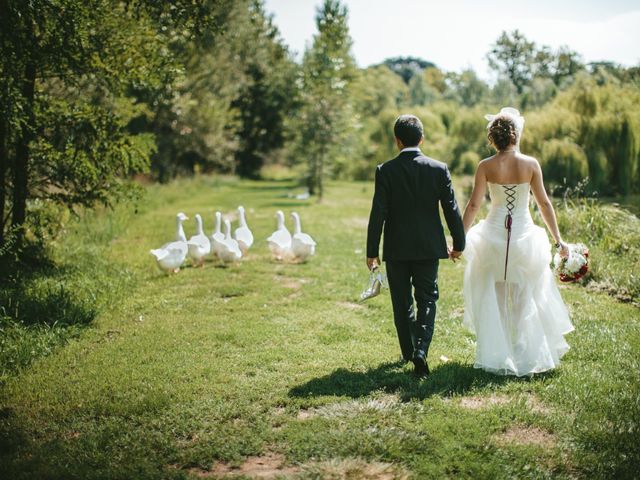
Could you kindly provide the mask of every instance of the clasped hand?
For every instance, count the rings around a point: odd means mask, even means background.
[[[452,247],[448,247],[448,251],[449,259],[450,259],[455,263],[462,255],[462,253],[463,252],[454,250]]]

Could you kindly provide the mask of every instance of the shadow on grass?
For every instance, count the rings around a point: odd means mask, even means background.
[[[17,425],[17,418],[12,408],[5,407],[0,409],[0,452],[2,452],[0,456],[4,454],[7,455],[13,454],[19,447],[27,443],[28,438],[22,426]]]
[[[364,372],[340,368],[328,375],[313,379],[301,385],[292,388],[289,393],[290,397],[342,396],[357,398],[369,395],[375,391],[381,391],[398,394],[404,402],[414,399],[423,399],[434,395],[449,396],[456,394],[464,394],[470,390],[493,385],[497,386],[512,382],[529,382],[529,378],[522,378],[494,375],[475,368],[471,365],[452,362],[437,366],[426,379],[418,379],[413,374],[398,363],[385,363]],[[539,375],[533,378],[548,377],[555,374],[551,373]]]
[[[93,299],[80,294],[75,285],[68,283],[67,278],[73,275],[75,269],[64,266],[58,266],[47,261],[36,267],[22,265],[5,270],[8,274],[0,282],[0,313],[5,319],[10,318],[26,326],[39,325],[85,325],[91,322],[97,314]]]
[[[96,285],[87,286],[87,277],[80,267],[72,264],[58,265],[42,252],[35,249],[24,249],[21,257],[5,255],[0,261],[0,306],[0,385],[11,375],[30,364],[36,358],[48,354],[57,346],[65,343],[70,338],[77,335],[80,329],[90,324],[99,312],[96,303]]]

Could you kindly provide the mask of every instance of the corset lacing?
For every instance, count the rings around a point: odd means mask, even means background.
[[[506,281],[507,273],[508,262],[510,241],[512,232],[512,228],[513,218],[512,214],[515,207],[515,194],[517,185],[502,185],[506,196],[506,203],[507,213],[505,217],[505,228],[507,231],[507,240],[505,262],[504,277],[504,281]]]

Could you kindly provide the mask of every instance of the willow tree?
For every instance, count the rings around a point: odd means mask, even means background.
[[[318,31],[314,36],[312,46],[304,53],[301,81],[301,98],[302,104],[299,115],[293,128],[298,134],[298,155],[304,156],[308,164],[308,174],[307,181],[310,193],[318,195],[321,200],[324,193],[324,180],[331,162],[345,147],[352,121],[350,117],[352,111],[349,87],[356,74],[355,63],[350,51],[352,42],[349,33],[347,21],[347,8],[341,4],[339,0],[325,0],[322,6],[317,10],[316,23]]]

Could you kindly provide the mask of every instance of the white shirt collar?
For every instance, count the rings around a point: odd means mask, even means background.
[[[415,147],[407,147],[401,150],[400,153],[402,153],[412,151],[421,152],[420,148],[417,146],[413,146]]]

